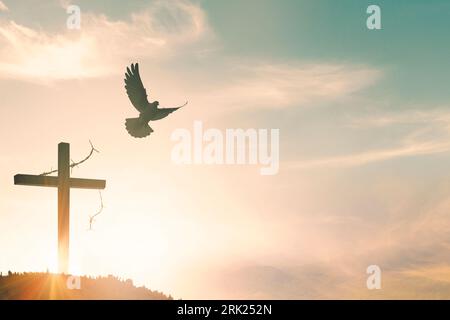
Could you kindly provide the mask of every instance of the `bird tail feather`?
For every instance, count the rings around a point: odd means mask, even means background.
[[[138,118],[127,118],[125,124],[127,130],[130,135],[137,138],[141,138],[145,137],[149,135],[153,132],[153,130],[148,124],[148,123],[143,122]]]

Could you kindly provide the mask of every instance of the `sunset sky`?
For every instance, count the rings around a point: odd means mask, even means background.
[[[450,2],[446,0],[342,0],[267,0],[139,1],[1,0],[0,13],[0,271],[42,271],[55,269],[57,249],[57,190],[13,185],[13,176],[18,173],[39,174],[57,166],[57,143],[70,142],[73,161],[81,160],[89,151],[89,139],[101,152],[73,171],[73,176],[108,180],[102,195],[105,207],[89,232],[89,217],[99,209],[99,192],[92,190],[71,191],[71,271],[78,274],[98,275],[113,274],[179,298],[450,298],[450,40]],[[259,175],[260,165],[176,165],[171,158],[171,133],[183,127],[191,131],[195,120],[202,121],[205,128],[280,129],[280,171],[274,176]],[[173,107],[189,101],[188,106],[151,125],[155,132],[148,138],[138,140],[129,136],[124,127],[125,118],[138,116],[125,93],[123,81],[126,66],[139,61],[141,76],[151,101],[158,100],[162,107]],[[381,6],[383,30],[367,30],[367,8],[371,3]],[[382,270],[382,290],[366,289],[366,267],[377,264]],[[81,8],[81,29],[68,30],[66,8],[73,3]]]

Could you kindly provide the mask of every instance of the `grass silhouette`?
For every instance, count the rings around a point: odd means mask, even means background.
[[[82,276],[79,281],[80,285],[79,289],[70,289],[71,278],[69,279],[70,275],[46,273],[16,273],[8,272],[8,275],[0,275],[0,300],[132,300],[171,300],[172,296],[167,296],[160,292],[150,290],[144,287],[134,287],[132,280],[122,280],[114,276],[100,277],[94,278]]]

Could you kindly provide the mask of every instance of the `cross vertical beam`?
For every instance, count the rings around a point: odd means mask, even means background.
[[[106,184],[105,180],[74,178],[70,178],[70,145],[67,143],[58,143],[58,176],[35,175],[25,174],[16,174],[14,177],[14,185],[21,185],[32,186],[53,187],[58,188],[58,269],[59,273],[69,274],[69,252],[70,230],[70,188],[87,189],[105,189]]]
[[[58,266],[59,272],[68,274],[69,264],[69,243],[70,205],[70,147],[68,143],[59,143],[58,146],[58,261]]]

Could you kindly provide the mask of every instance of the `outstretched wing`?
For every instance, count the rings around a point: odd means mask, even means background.
[[[173,112],[187,105],[187,101],[185,104],[179,107],[171,108],[165,108],[157,109],[156,115],[150,120],[158,120],[162,119],[166,117]]]
[[[125,86],[127,94],[130,100],[133,105],[139,112],[144,112],[145,108],[149,103],[147,99],[147,95],[146,90],[143,85],[139,72],[139,67],[138,63],[134,64],[131,64],[131,71],[128,66],[125,75]]]

